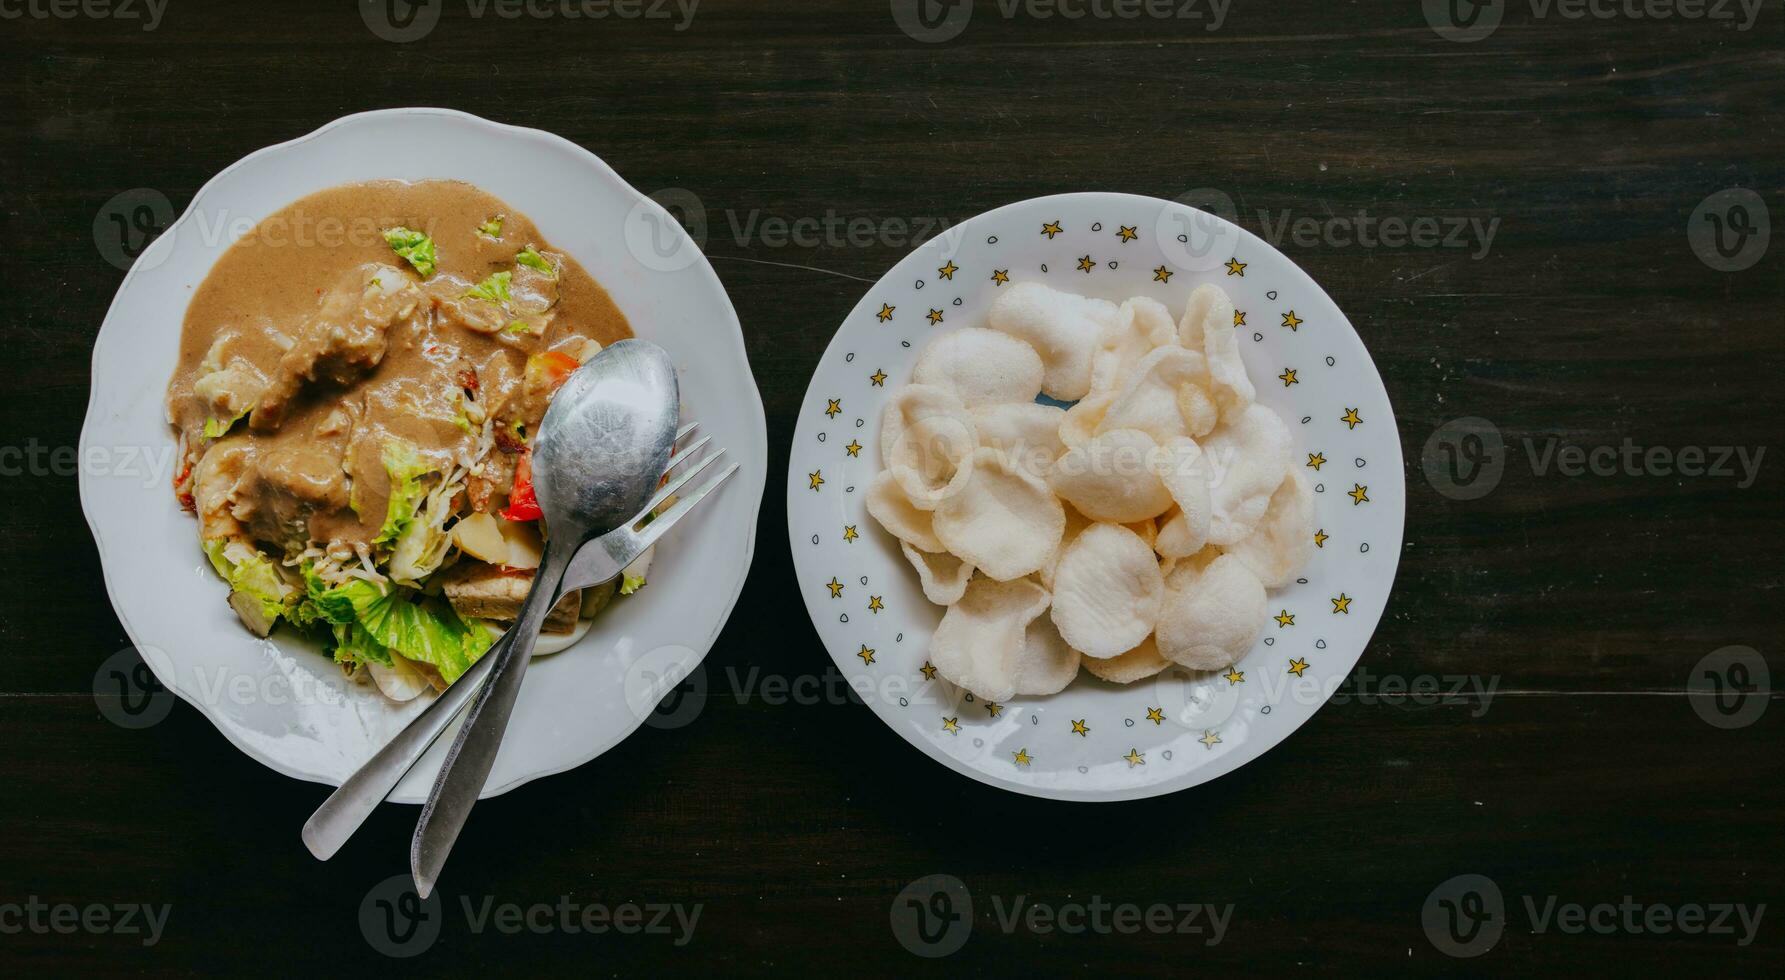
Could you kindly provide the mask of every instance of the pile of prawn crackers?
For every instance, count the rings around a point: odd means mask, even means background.
[[[1292,464],[1291,432],[1277,413],[1259,403],[1240,356],[1232,300],[1216,285],[1196,288],[1180,318],[1153,298],[1135,297],[1119,305],[1022,282],[1003,292],[987,313],[985,325],[940,334],[920,353],[910,383],[895,392],[881,418],[882,465],[865,499],[870,514],[901,543],[928,600],[947,608],[930,642],[929,660],[946,680],[987,701],[1060,692],[1084,670],[1106,681],[1132,684],[1177,664],[1195,670],[1223,669],[1245,656],[1268,621],[1266,590],[1290,584],[1313,555],[1312,489]]]

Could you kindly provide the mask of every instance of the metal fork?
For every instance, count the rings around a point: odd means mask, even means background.
[[[332,857],[471,702],[496,660],[497,647],[507,641],[506,633],[479,660],[347,780],[316,810],[303,827],[302,838],[312,854],[323,861]],[[723,448],[701,456],[712,437],[704,436],[672,455],[667,472],[675,474],[631,521],[583,545],[572,559],[554,603],[567,592],[604,583],[618,575],[715,489],[735,473],[741,464],[733,462],[704,484],[679,496],[674,505],[653,519],[649,516],[723,455]],[[675,435],[678,443],[696,430],[699,422],[687,424]],[[693,465],[682,468],[692,458]]]

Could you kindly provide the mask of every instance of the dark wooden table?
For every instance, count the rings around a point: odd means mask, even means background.
[[[151,26],[141,0],[108,17],[0,2],[0,343],[10,360],[0,392],[0,745],[0,973],[390,975],[357,917],[367,891],[401,870],[414,810],[389,807],[332,863],[313,861],[296,830],[325,792],[248,761],[185,704],[145,731],[109,723],[93,693],[96,668],[129,644],[109,608],[68,460],[87,403],[90,345],[121,275],[106,202],[143,187],[183,208],[201,182],[243,154],[368,107],[438,104],[554,131],[595,151],[640,189],[685,188],[704,208],[708,253],[737,306],[769,419],[771,456],[756,568],[707,668],[716,682],[695,724],[640,733],[596,762],[485,803],[450,867],[441,929],[416,962],[434,973],[1150,973],[1604,968],[1775,975],[1784,957],[1785,710],[1757,670],[1779,660],[1785,246],[1761,230],[1785,217],[1785,8],[1682,5],[1573,16],[1570,2],[1503,4],[1434,26],[1420,2],[1171,1],[1194,18],[1039,17],[1056,4],[979,4],[970,21],[917,21],[910,37],[881,1],[701,2],[690,22],[672,5],[597,19],[447,0],[437,25],[362,15],[349,0],[283,5],[171,0]],[[860,705],[736,699],[723,679],[752,668],[790,679],[832,670],[791,590],[781,484],[796,406],[834,327],[866,287],[911,247],[898,222],[963,219],[1028,196],[1090,188],[1230,202],[1242,225],[1279,241],[1345,308],[1375,357],[1399,414],[1409,492],[1405,553],[1387,616],[1343,695],[1275,752],[1216,783],[1160,800],[1100,807],[1042,802],[986,789],[923,759]],[[474,930],[461,906],[699,904],[693,938],[634,934]],[[922,960],[901,946],[889,924],[900,889],[932,873],[958,877],[975,899],[970,938],[950,957]],[[1070,916],[1072,904],[1232,906],[1223,932],[1006,929],[1000,913],[1018,901]],[[57,917],[137,903],[170,910],[157,943]],[[778,240],[763,222],[834,217],[872,222],[875,242]],[[1756,472],[1678,472],[1718,446],[1765,451]],[[1395,695],[1426,677],[1494,687],[1492,698]],[[1392,221],[1465,229],[1449,242],[1381,240]],[[1571,454],[1629,443],[1636,463],[1578,472]],[[1494,905],[1464,874],[1486,875],[1500,892],[1500,938],[1468,929]],[[1689,925],[1697,906],[1718,930],[1655,932],[1651,914]],[[1736,685],[1722,700],[1685,694],[1692,679]],[[1472,939],[1482,958],[1455,961],[1439,947]],[[1727,909],[1767,907],[1753,930]]]

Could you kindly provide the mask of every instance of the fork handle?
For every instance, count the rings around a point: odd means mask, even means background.
[[[486,653],[373,756],[334,791],[306,822],[301,835],[307,847],[318,859],[327,860],[335,854],[451,724],[478,691],[501,653],[512,643],[512,630],[498,639]]]
[[[425,899],[432,891],[441,870],[493,768],[541,627],[555,602],[563,577],[581,541],[549,538],[532,587],[508,635],[510,642],[496,656],[483,658],[494,663],[488,681],[478,689],[464,723],[453,742],[418,821],[411,845],[411,865],[418,896]]]

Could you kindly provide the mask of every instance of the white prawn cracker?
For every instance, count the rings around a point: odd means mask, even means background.
[[[1231,555],[1221,555],[1199,571],[1188,560],[1179,563],[1172,573],[1173,586],[1167,589],[1157,624],[1157,641],[1160,654],[1176,663],[1196,670],[1215,670],[1237,662],[1245,656],[1262,631],[1268,616],[1264,587],[1247,566]]]
[[[866,509],[871,516],[896,538],[926,552],[939,553],[946,549],[934,531],[932,513],[916,506],[911,500],[904,487],[891,471],[881,471],[870,485],[865,498]]]
[[[1314,498],[1309,482],[1297,469],[1292,469],[1270,498],[1266,513],[1253,533],[1225,550],[1255,573],[1266,588],[1280,588],[1289,585],[1312,558],[1315,549]]]
[[[1048,592],[1026,577],[1002,583],[976,574],[968,583],[961,601],[949,606],[929,643],[929,661],[946,680],[982,699],[999,703],[1016,695],[1017,663],[1025,645],[1028,626],[1050,606]]]
[[[1082,531],[1061,557],[1054,575],[1053,620],[1067,642],[1088,657],[1113,658],[1136,647],[1154,630],[1166,586],[1153,550],[1136,533],[1116,524],[1096,524]]]
[[[951,389],[967,407],[1005,402],[1032,402],[1043,386],[1043,365],[1040,355],[1026,342],[1008,333],[982,328],[966,328],[939,335],[927,345],[919,356],[913,372],[913,383]]]
[[[979,439],[979,446],[993,448],[1001,451],[1032,473],[1045,476],[1066,448],[1060,436],[1060,427],[1066,412],[1059,407],[1027,401],[974,406],[970,411]]]
[[[1211,392],[1223,422],[1232,419],[1254,402],[1256,392],[1240,356],[1233,303],[1223,289],[1206,283],[1193,292],[1179,327],[1179,342],[1185,348],[1202,350],[1206,357],[1211,378]]]
[[[1177,437],[1201,435],[1212,429],[1216,420],[1212,402],[1204,391],[1211,381],[1205,355],[1173,344],[1155,349],[1140,360],[1117,392],[1099,424],[1098,431],[1123,428],[1142,430],[1161,443]],[[1185,410],[1186,403],[1196,414],[1195,419],[1187,418]]]
[[[880,432],[882,461],[887,470],[893,473],[916,506],[929,510],[946,495],[963,459],[977,447],[978,436],[966,407],[952,390],[936,386],[911,384],[898,391],[883,409]]]
[[[1253,403],[1231,422],[1225,422],[1203,439],[1202,446],[1211,473],[1210,484],[1211,521],[1208,541],[1221,546],[1231,545],[1249,536],[1264,517],[1271,496],[1290,469],[1292,444],[1289,430],[1276,413],[1264,406]]]
[[[960,484],[935,508],[932,528],[946,550],[980,570],[985,576],[1002,581],[1020,578],[1040,570],[1054,558],[1065,528],[1064,508],[1042,479],[1016,465],[1003,452],[981,447],[963,462]]]
[[[1155,457],[1159,448],[1149,436],[1137,430],[1116,429],[1101,434],[1062,455],[1047,479],[1052,490],[1092,520],[1129,524],[1154,517],[1172,507],[1173,499],[1156,471]]]
[[[1027,627],[1024,643],[1015,661],[1013,683],[1017,695],[1049,695],[1063,690],[1077,676],[1082,660],[1080,652],[1068,645],[1049,616],[1037,616]]]
[[[1145,297],[1135,297],[1121,304],[1115,322],[1105,329],[1093,357],[1091,392],[1112,392],[1130,375],[1137,364],[1155,348],[1176,344],[1178,328],[1168,309],[1158,301]]]
[[[1152,544],[1163,557],[1187,557],[1202,549],[1208,540],[1212,515],[1210,489],[1211,473],[1205,453],[1193,439],[1181,437],[1161,445],[1154,458],[1156,471],[1174,501],[1174,508],[1159,519],[1158,532]]]
[[[1171,666],[1171,662],[1160,654],[1155,637],[1149,635],[1140,645],[1113,658],[1099,659],[1086,657],[1081,662],[1084,669],[1102,680],[1120,684],[1129,684],[1157,675]]]
[[[973,566],[946,552],[925,552],[908,541],[901,540],[901,549],[918,573],[921,588],[927,600],[935,604],[945,606],[958,602],[962,597],[974,571]]]
[[[1108,326],[1116,321],[1118,309],[1113,303],[1055,291],[1042,283],[1024,282],[1003,291],[987,312],[987,325],[1027,342],[1040,355],[1044,368],[1042,392],[1060,401],[1076,401],[1090,392],[1093,357]]]

